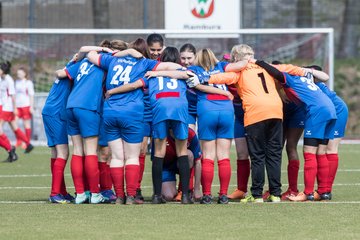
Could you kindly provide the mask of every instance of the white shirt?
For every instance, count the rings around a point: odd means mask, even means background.
[[[15,95],[15,90],[14,81],[10,75],[5,75],[5,77],[4,78],[0,78],[0,93],[2,104],[2,110],[8,112],[12,112],[14,111],[13,104],[11,96]]]
[[[15,82],[16,102],[16,106],[17,108],[24,107],[29,107],[30,105],[30,96],[33,96],[34,94],[34,89],[33,82],[30,80],[24,79],[22,80],[16,80]]]

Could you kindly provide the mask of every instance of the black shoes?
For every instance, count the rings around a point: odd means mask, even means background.
[[[25,153],[29,153],[33,150],[34,146],[31,144],[29,144],[26,148],[24,152]]]
[[[188,194],[184,193],[182,194],[181,203],[184,204],[192,204],[194,203],[189,193]]]
[[[152,198],[152,204],[165,204],[166,202],[166,200],[160,195],[161,196],[157,195],[153,195]]]
[[[13,146],[12,146],[10,151],[7,153],[9,154],[7,159],[3,161],[6,162],[13,162],[19,159],[18,158],[18,157],[15,151],[16,151],[16,148]]]

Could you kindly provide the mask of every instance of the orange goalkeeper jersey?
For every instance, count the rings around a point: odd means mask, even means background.
[[[210,77],[209,83],[216,84],[235,84],[243,105],[244,113],[244,125],[247,126],[268,119],[283,119],[282,102],[277,91],[274,78],[267,73],[264,69],[257,65],[250,62],[241,72],[232,72],[215,74]],[[283,64],[275,66],[281,71],[288,72],[294,75],[304,75],[304,69],[288,64]]]

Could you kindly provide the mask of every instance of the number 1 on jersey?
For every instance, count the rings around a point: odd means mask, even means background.
[[[269,93],[266,85],[265,77],[263,73],[258,73],[258,76],[261,80],[263,88],[266,94],[267,93],[268,94]]]

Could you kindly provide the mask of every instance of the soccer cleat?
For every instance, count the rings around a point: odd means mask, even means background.
[[[300,192],[297,196],[290,196],[288,199],[291,201],[299,202],[306,201],[315,201],[315,198],[313,193],[309,194],[305,194],[304,192]]]
[[[178,191],[177,195],[175,196],[174,201],[179,202],[181,201],[182,193],[182,191]]]
[[[269,190],[268,190],[264,192],[262,196],[263,200],[267,200],[270,195],[270,194]]]
[[[153,195],[152,198],[152,204],[165,204],[166,202],[166,200],[160,195],[161,196],[155,195]]]
[[[332,193],[330,192],[326,193],[329,195],[329,200],[332,200]]]
[[[281,201],[281,198],[279,196],[269,195],[267,199],[265,200],[268,202],[270,202],[277,203]]]
[[[240,200],[241,203],[263,203],[264,201],[262,197],[258,198],[255,198],[250,194],[248,195],[243,199]]]
[[[234,192],[229,195],[226,196],[230,199],[241,199],[245,198],[246,194],[246,192],[244,192],[238,189],[235,189]]]
[[[115,202],[117,198],[113,191],[111,190],[105,190],[101,192],[101,195],[105,198],[105,202],[108,203],[115,203]]]
[[[286,192],[282,193],[281,198],[282,201],[287,201],[290,196],[296,196],[300,193],[297,191],[296,192],[291,190],[292,189],[288,189]]]
[[[144,202],[141,200],[138,201],[134,196],[127,196],[126,199],[125,203],[126,205],[141,204]]]
[[[229,197],[228,199],[227,195],[223,194],[224,195],[220,195],[217,202],[219,204],[228,204],[229,202]]]
[[[213,199],[212,200],[212,196],[210,195],[203,195],[203,196],[200,201],[200,204],[211,204]]]
[[[76,200],[75,199],[71,194],[67,193],[64,197],[65,199],[72,203]]]
[[[24,152],[25,153],[29,153],[33,150],[34,146],[33,145],[29,143]]]
[[[54,196],[50,196],[49,198],[49,202],[52,203],[63,204],[67,204],[71,202],[67,200],[66,200],[63,195],[59,194],[58,194]]]
[[[116,202],[115,200],[115,204],[125,204],[125,199],[121,197],[117,197]]]
[[[10,162],[14,162],[14,161],[18,160],[18,157],[15,151],[16,151],[16,148],[13,146],[12,145],[10,152],[9,151],[9,156],[8,158]]]
[[[102,193],[93,193],[91,194],[90,203],[93,204],[105,203],[106,199],[100,194]]]
[[[316,190],[313,195],[314,197],[314,201],[320,201],[321,200],[320,195]]]
[[[181,202],[183,204],[193,204],[194,202],[191,197],[190,194],[188,194],[184,193],[183,195],[182,193]]]
[[[89,199],[86,193],[84,192],[85,193],[77,194],[76,193],[75,204],[81,204],[86,203],[90,200]]]
[[[144,201],[144,198],[142,194],[141,188],[137,188],[139,189],[136,189],[136,193],[135,198],[137,201]]]

